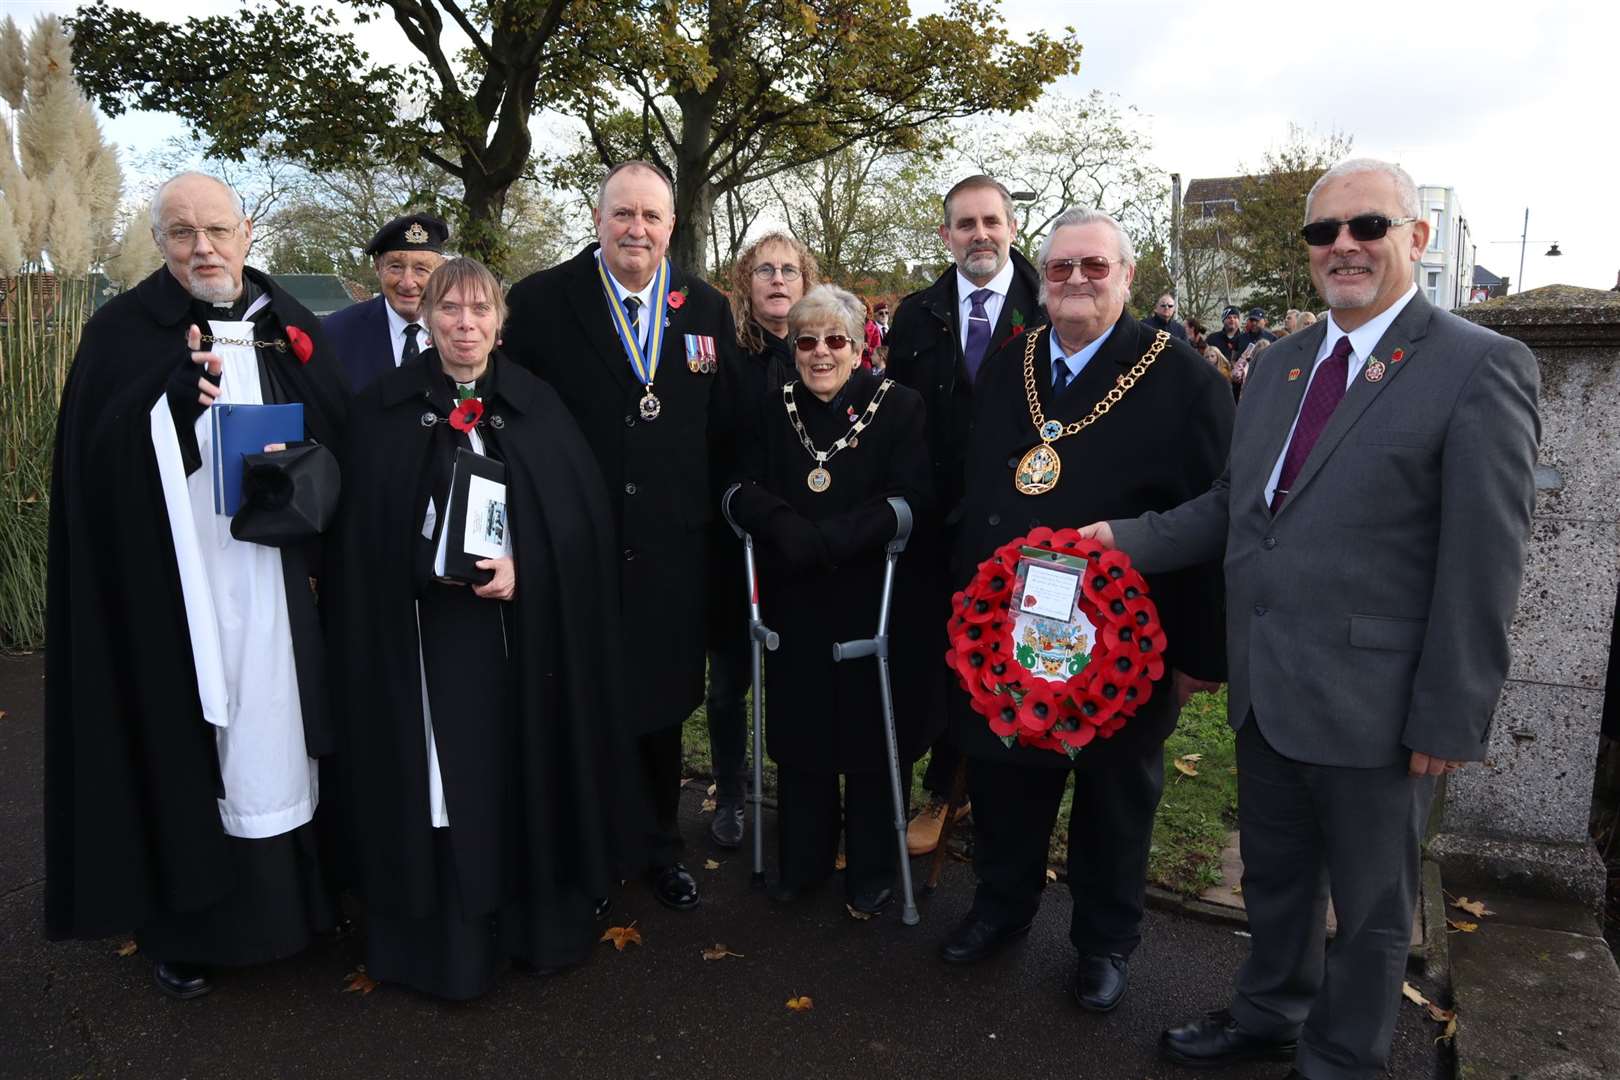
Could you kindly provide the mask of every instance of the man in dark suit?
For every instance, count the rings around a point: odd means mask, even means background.
[[[649,162],[633,161],[614,166],[601,183],[593,216],[599,240],[565,263],[527,277],[511,288],[504,346],[509,356],[549,382],[563,398],[590,444],[607,483],[618,535],[624,641],[605,655],[603,677],[627,678],[635,700],[629,728],[638,738],[640,778],[655,815],[646,850],[649,880],[658,899],[676,911],[697,906],[698,884],[678,859],[681,839],[677,826],[683,723],[704,697],[706,575],[705,536],[719,504],[709,471],[710,442],[732,438],[736,334],[727,301],[717,290],[670,263],[665,255],[674,225],[672,186],[663,171]]]
[[[1366,1080],[1382,1074],[1391,1042],[1419,880],[1419,853],[1436,777],[1485,755],[1487,729],[1508,669],[1508,628],[1517,599],[1534,496],[1538,373],[1526,346],[1433,308],[1411,283],[1429,236],[1412,179],[1395,165],[1361,158],[1336,165],[1320,178],[1307,199],[1305,228],[1313,279],[1331,317],[1273,344],[1247,390],[1226,473],[1208,492],[1168,512],[1090,526],[1086,531],[1126,552],[1143,571],[1161,571],[1225,555],[1231,720],[1237,731],[1243,887],[1253,941],[1229,1007],[1165,1033],[1160,1048],[1173,1061],[1204,1067],[1260,1058],[1293,1058],[1292,1078]],[[1331,895],[1339,933],[1324,959],[1325,909]]]
[[[1153,330],[1164,330],[1174,337],[1184,341],[1187,340],[1187,333],[1185,328],[1177,317],[1177,303],[1173,294],[1165,293],[1158,297],[1153,312],[1143,320],[1143,325]]]
[[[1100,508],[1167,509],[1207,488],[1224,465],[1235,412],[1230,392],[1218,373],[1183,342],[1143,326],[1124,312],[1135,264],[1132,246],[1114,218],[1098,211],[1075,207],[1058,216],[1039,256],[1050,329],[1022,333],[991,361],[980,381],[955,561],[957,580],[965,583],[996,548],[1043,525],[1055,528],[1086,521]],[[967,767],[974,814],[977,888],[970,912],[942,943],[941,956],[950,963],[975,963],[1030,927],[1043,889],[1050,838],[1070,771],[1076,775],[1069,829],[1068,884],[1074,903],[1069,937],[1080,955],[1071,990],[1081,1007],[1102,1013],[1115,1007],[1127,989],[1128,958],[1139,942],[1152,826],[1164,781],[1163,743],[1173,729],[1190,678],[1205,683],[1225,676],[1219,564],[1148,577],[1168,643],[1167,671],[1129,722],[1111,738],[1094,740],[1074,758],[1049,750],[1005,746],[959,690],[953,697],[953,719]],[[1044,491],[1020,478],[1021,460],[1043,442],[1059,457],[1055,483]]]
[[[1005,187],[991,177],[976,174],[960,181],[946,194],[940,236],[954,262],[931,286],[903,298],[886,337],[889,375],[924,396],[937,506],[951,528],[963,490],[963,470],[974,405],[975,387],[988,361],[1010,337],[1046,322],[1038,300],[1038,275],[1025,257],[1011,247],[1018,229],[1012,201]],[[931,794],[930,803],[915,816],[908,829],[908,847],[913,855],[927,854],[937,846],[951,789],[961,758],[948,734],[934,744],[923,784]],[[945,567],[948,538],[933,558],[942,596],[941,629],[945,620],[943,601],[963,583],[950,581]],[[909,554],[914,563],[929,553],[924,547]]]
[[[428,278],[443,260],[449,231],[445,221],[429,215],[415,214],[393,219],[380,230],[365,249],[373,259],[382,293],[369,300],[332,313],[321,322],[337,352],[353,391],[358,392],[378,376],[416,357],[430,345],[419,304]]]

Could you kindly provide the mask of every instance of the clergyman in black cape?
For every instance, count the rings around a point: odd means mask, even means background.
[[[342,376],[313,315],[264,275],[243,266],[253,232],[234,194],[215,178],[185,172],[158,189],[152,227],[167,264],[100,310],[87,324],[64,391],[53,461],[46,664],[46,931],[54,939],[134,933],[163,990],[181,998],[208,992],[207,966],[253,964],[296,953],[334,920],[311,824],[318,800],[315,761],[332,747],[316,593],[323,558],[319,540],[276,548],[236,540],[211,501],[210,426],[200,372],[209,367],[221,402],[302,403],[306,438],[336,449],[346,406]],[[193,328],[217,339],[195,353],[188,336]]]

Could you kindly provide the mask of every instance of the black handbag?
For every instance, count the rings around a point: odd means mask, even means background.
[[[241,506],[231,522],[231,534],[237,540],[275,547],[293,546],[315,538],[327,529],[335,514],[341,490],[340,469],[333,453],[325,446],[312,442],[289,443],[285,450],[243,455],[244,469]]]

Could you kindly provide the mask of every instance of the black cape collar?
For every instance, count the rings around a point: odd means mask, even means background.
[[[449,383],[443,373],[437,350],[429,347],[412,363],[402,366],[401,372],[409,371],[412,375],[387,380],[382,390],[383,404],[388,407],[410,399],[425,399],[441,405],[451,405]],[[498,348],[491,353],[489,364],[478,386],[478,394],[486,403],[486,408],[494,410],[496,401],[512,410],[522,413],[533,411],[535,404],[530,386],[523,380],[502,379],[499,374],[508,361]]]

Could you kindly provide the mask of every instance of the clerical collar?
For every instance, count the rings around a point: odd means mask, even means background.
[[[247,318],[256,301],[263,295],[263,291],[244,270],[242,277],[242,287],[239,296],[233,300],[220,303],[194,298],[194,306],[204,318],[211,320],[238,322],[243,321]]]

